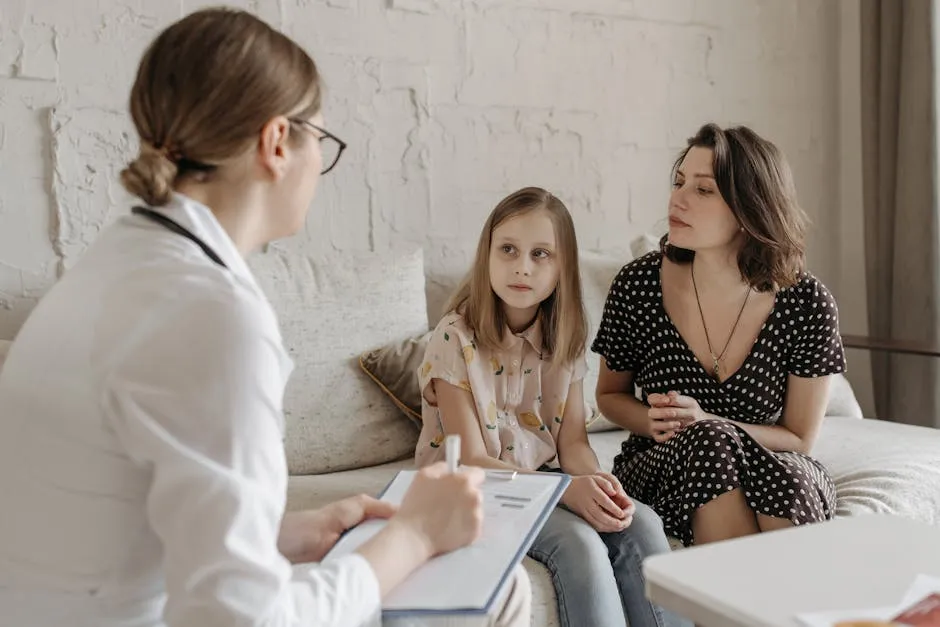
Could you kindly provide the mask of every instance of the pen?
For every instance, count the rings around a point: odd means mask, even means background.
[[[461,443],[460,436],[458,435],[448,435],[445,439],[445,456],[448,472],[452,473],[456,473],[459,467]]]
[[[511,470],[490,470],[486,472],[486,474],[488,479],[493,478],[491,479],[502,481],[511,481],[515,479],[517,475],[517,471]]]

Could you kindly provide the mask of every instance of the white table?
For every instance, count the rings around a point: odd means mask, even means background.
[[[648,596],[652,601],[688,618],[703,627],[792,627],[800,624],[794,617],[798,614],[817,611],[890,606],[900,602],[907,588],[919,573],[940,577],[940,527],[891,516],[869,515],[846,518],[681,550],[649,558],[644,565]]]

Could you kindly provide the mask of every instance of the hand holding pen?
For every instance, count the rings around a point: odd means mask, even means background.
[[[448,552],[470,544],[482,534],[483,512],[483,497],[480,489],[485,477],[483,470],[473,467],[459,467],[460,436],[449,436],[446,446],[447,460],[424,468],[417,473],[400,506],[399,511],[390,521],[389,525],[403,525],[420,540],[430,556]],[[452,444],[451,438],[456,438],[456,444]]]

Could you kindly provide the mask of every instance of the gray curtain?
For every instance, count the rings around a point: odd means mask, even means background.
[[[940,239],[937,194],[938,177],[936,108],[935,9],[933,0],[861,0],[861,58],[863,182],[869,336],[879,338],[937,343],[940,332]],[[940,360],[928,357],[872,354],[872,374],[877,417],[912,424],[940,427]]]

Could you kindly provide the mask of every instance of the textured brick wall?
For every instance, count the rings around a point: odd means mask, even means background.
[[[810,253],[815,272],[832,284],[836,276],[838,229],[838,2],[814,0],[244,0],[239,3],[289,33],[312,52],[327,79],[327,127],[352,144],[339,169],[325,179],[304,233],[279,245],[309,249],[384,249],[403,241],[423,244],[433,277],[450,276],[466,267],[483,218],[502,194],[527,183],[545,185],[570,204],[583,248],[624,253],[632,236],[663,227],[669,165],[686,138],[705,120],[748,123],[778,142],[791,157],[803,201],[817,225]],[[141,52],[160,27],[200,5],[188,0],[41,0],[0,0],[0,337],[11,335],[39,295],[79,256],[106,222],[126,210],[130,201],[118,184],[116,172],[136,147],[125,110],[128,91]],[[442,295],[431,286],[432,301]]]

